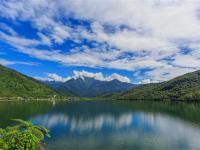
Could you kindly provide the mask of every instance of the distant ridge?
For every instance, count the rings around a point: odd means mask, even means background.
[[[106,96],[109,98],[118,99],[141,100],[200,100],[200,71],[196,71],[194,72],[185,74],[176,78],[162,83],[152,84],[143,85],[132,89],[128,91],[121,93]]]
[[[48,98],[53,96],[54,95],[59,95],[57,92],[50,88],[46,85],[32,78],[22,74],[14,70],[1,65],[0,66],[0,98],[20,97],[23,98]]]
[[[100,96],[106,94],[117,92],[120,92],[128,90],[136,86],[134,84],[122,82],[116,79],[109,81],[103,81],[97,80],[93,78],[87,77],[81,77],[75,79],[73,78],[63,83],[57,82],[57,83],[53,81],[48,82],[46,81],[45,83],[58,91],[63,94],[68,95],[70,94],[71,95],[82,97],[95,97]]]

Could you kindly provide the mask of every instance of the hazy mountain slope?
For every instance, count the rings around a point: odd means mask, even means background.
[[[8,97],[21,97],[26,98],[31,97],[36,98],[41,98],[50,97],[54,95],[58,95],[59,94],[52,89],[38,81],[34,79],[24,75],[16,71],[5,67],[1,65],[0,66],[0,96],[1,98]]]
[[[189,73],[171,80],[166,82],[156,84],[152,84],[144,85],[140,86],[128,91],[119,94],[115,94],[107,97],[111,97],[117,99],[126,99],[145,100],[192,100],[200,100],[200,71],[195,71],[197,72]]]
[[[54,81],[42,81],[43,83],[50,87],[54,89],[58,89],[63,83],[64,82]]]
[[[94,97],[109,93],[111,93],[128,90],[135,86],[135,85],[128,83],[121,82],[117,80],[107,81],[103,81],[95,80],[94,78],[84,77],[85,78],[72,79],[66,82],[60,86],[57,90],[61,92],[61,93],[68,94],[70,93],[76,96],[85,97]]]

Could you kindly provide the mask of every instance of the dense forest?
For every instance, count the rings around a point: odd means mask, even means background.
[[[200,71],[196,71],[196,72],[189,73],[168,81],[160,83],[142,85],[125,92],[105,96],[103,97],[107,97],[115,99],[123,99],[142,100],[200,100]]]
[[[57,92],[45,85],[34,79],[24,75],[16,71],[5,67],[1,65],[0,66],[0,98],[16,97],[23,98],[49,98],[54,96],[55,95],[59,95]]]

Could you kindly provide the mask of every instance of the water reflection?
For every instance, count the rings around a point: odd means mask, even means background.
[[[102,149],[109,150],[130,150],[134,149],[149,150],[153,149],[172,150],[200,150],[200,130],[199,126],[195,126],[189,122],[184,121],[175,117],[154,112],[134,111],[107,103],[91,102],[86,103],[69,104],[66,106],[60,105],[56,106],[48,112],[44,114],[36,116],[30,119],[35,123],[41,124],[49,128],[52,134],[52,139],[49,140],[47,145],[48,149],[57,149],[61,150],[70,149],[77,150],[81,149],[92,150],[98,150]]]
[[[112,127],[112,129],[119,129],[125,127],[130,127],[133,122],[133,120],[137,119],[137,114],[125,113],[118,116],[117,117],[110,115],[112,114],[104,114],[97,116],[93,118],[87,118],[81,117],[69,116],[65,114],[48,114],[41,116],[35,117],[37,118],[32,119],[33,122],[42,124],[50,129],[53,129],[57,127],[55,126],[61,126],[64,128],[69,128],[69,129],[71,132],[75,131],[79,131],[79,132],[95,130],[95,131],[100,130],[101,130],[106,127]]]

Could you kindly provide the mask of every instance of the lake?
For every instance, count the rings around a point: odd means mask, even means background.
[[[29,102],[0,102],[0,126],[3,127],[14,124],[10,119],[15,118],[20,118],[31,121],[36,124],[44,125],[49,129],[52,137],[46,141],[47,150],[200,150],[200,104],[193,104],[169,102],[153,102],[131,101],[103,101],[57,102],[36,102],[33,101]]]

